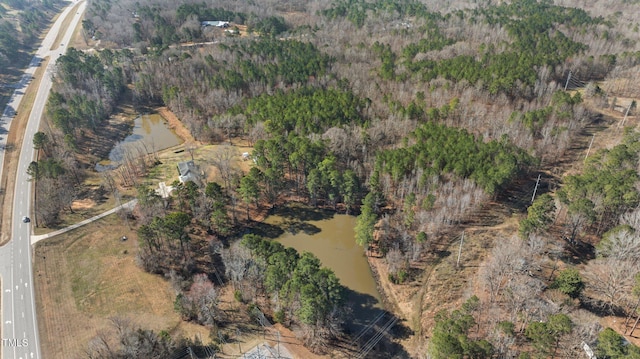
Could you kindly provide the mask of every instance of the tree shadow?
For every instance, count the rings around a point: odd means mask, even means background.
[[[586,298],[582,297],[580,303],[582,308],[600,317],[604,317],[612,315],[619,317],[625,317],[627,314],[625,310],[622,307],[610,304],[600,300],[592,298]]]
[[[282,228],[287,231],[294,235],[300,232],[302,232],[308,235],[313,235],[318,233],[322,230],[320,228],[312,224],[306,222],[296,221],[286,221],[282,224]]]
[[[248,233],[252,233],[262,237],[273,239],[277,238],[286,232],[280,226],[261,222],[252,222],[248,229]]]
[[[333,218],[335,212],[317,208],[309,207],[301,203],[290,203],[285,206],[279,207],[270,213],[271,214],[281,216],[287,220],[304,222],[309,221],[318,221]]]
[[[372,296],[347,289],[347,301],[349,305],[350,312],[347,319],[346,330],[350,337],[352,346],[358,348],[359,353],[366,354],[366,358],[387,358],[391,357],[406,358],[410,357],[401,345],[397,344],[394,339],[405,339],[413,335],[413,331],[403,323],[405,322],[391,313],[381,308],[378,300]]]
[[[17,114],[17,110],[12,106],[11,105],[7,105],[4,110],[2,114],[2,116],[12,117],[16,115]]]
[[[595,248],[592,244],[578,240],[565,246],[565,260],[572,264],[584,264],[596,257],[595,252]]]
[[[536,196],[549,192],[549,179],[545,173],[537,172],[532,172],[530,173],[522,174],[503,186],[496,194],[496,201],[505,204],[512,212],[521,213],[526,213],[527,209],[531,204],[531,199],[537,180],[538,175],[542,175],[536,191]]]

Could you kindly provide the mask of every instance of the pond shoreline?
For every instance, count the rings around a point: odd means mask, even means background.
[[[322,266],[332,270],[349,292],[350,303],[359,322],[364,322],[372,315],[376,316],[379,311],[385,310],[386,300],[381,294],[374,270],[370,265],[368,259],[361,246],[357,245],[355,241],[355,230],[356,216],[342,214],[335,211],[323,208],[315,208],[299,202],[288,202],[274,210],[269,212],[269,216],[256,226],[254,233],[281,243],[286,247],[292,247],[300,253],[309,252],[315,255],[321,262]]]
[[[175,116],[171,116],[170,112],[164,108],[152,108],[140,113],[128,113],[122,116],[121,124],[127,127],[126,134],[122,134],[113,139],[117,140],[109,146],[109,150],[108,154],[101,154],[100,158],[94,167],[96,171],[101,172],[114,169],[120,166],[126,158],[136,158],[145,153],[148,154],[152,152],[158,153],[163,151],[185,143],[185,134],[186,130],[183,126],[178,125],[179,121]],[[179,136],[177,132],[181,132]]]
[[[197,145],[201,145],[202,143],[194,138],[191,133],[184,125],[180,119],[169,109],[165,106],[154,108],[154,109],[162,118],[166,120],[169,125],[168,128],[173,131],[176,135],[184,141],[184,143],[193,143]]]

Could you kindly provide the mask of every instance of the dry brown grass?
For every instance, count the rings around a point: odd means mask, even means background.
[[[37,243],[34,254],[34,266],[38,319],[43,352],[50,358],[68,358],[80,355],[92,337],[109,326],[109,318],[117,316],[131,318],[134,323],[145,328],[193,337],[197,335],[206,340],[209,332],[203,327],[183,322],[173,310],[174,292],[163,278],[143,272],[135,263],[137,244],[134,231],[128,228],[117,215],[113,215],[94,223],[60,236]],[[129,240],[123,242],[118,239],[123,235],[129,236]]]
[[[201,326],[183,322],[173,310],[174,293],[167,282],[160,277],[143,272],[135,263],[137,248],[136,234],[116,216],[110,216],[104,219],[68,233],[39,243],[34,251],[39,323],[43,351],[50,353],[52,358],[67,358],[81,354],[92,337],[109,327],[109,317],[120,316],[132,318],[136,324],[142,327],[193,337],[197,334],[203,341],[208,342],[208,330]],[[171,182],[177,178],[176,166],[178,162],[190,159],[189,153],[184,150],[184,144],[158,153],[162,164],[154,168],[149,178],[154,185],[159,181]],[[107,210],[115,205],[115,201],[111,198],[94,206],[90,199],[82,199],[75,202],[74,213],[63,213],[62,226],[77,222]],[[205,146],[199,144],[194,154],[196,161],[212,178],[216,177],[215,171],[210,171],[211,159],[219,146],[213,145]],[[180,122],[165,108],[160,112],[169,122],[174,131],[187,141],[192,140]],[[244,171],[248,171],[249,161],[241,161],[241,152],[251,152],[248,146],[234,147],[235,154],[234,163]],[[242,338],[244,351],[249,349],[249,344],[260,340],[260,335],[253,333],[245,333]],[[98,186],[102,180],[95,174],[85,180],[84,186]],[[118,240],[123,234],[132,239],[125,242]],[[247,145],[242,140],[236,139],[233,145]],[[135,191],[123,191],[123,195],[132,195]],[[230,353],[234,352],[234,346],[226,349]]]

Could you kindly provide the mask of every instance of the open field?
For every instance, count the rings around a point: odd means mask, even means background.
[[[168,282],[157,276],[143,272],[135,263],[135,255],[138,245],[133,231],[115,214],[69,233],[38,243],[34,251],[34,271],[39,324],[43,351],[50,358],[69,358],[82,354],[88,342],[101,331],[109,327],[109,317],[129,317],[136,325],[158,331],[166,329],[169,333],[192,337],[197,335],[206,340],[209,331],[202,327],[182,322],[173,309],[174,294]],[[120,241],[122,235],[128,236],[129,240]]]

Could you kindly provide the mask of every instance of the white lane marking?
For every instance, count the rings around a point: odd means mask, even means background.
[[[27,282],[24,283],[26,288],[27,286],[28,288],[28,283]]]
[[[21,294],[21,300],[24,300],[24,296],[25,295]]]
[[[19,288],[16,284],[16,290]]]
[[[21,263],[19,263],[19,267],[21,270]]]
[[[25,315],[23,311],[21,314],[23,319]]]

